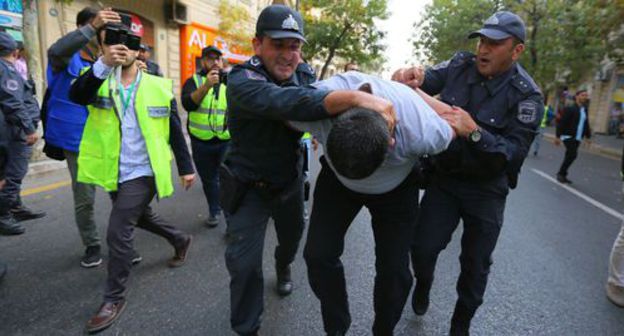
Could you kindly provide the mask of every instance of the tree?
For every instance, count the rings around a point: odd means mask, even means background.
[[[320,74],[321,80],[327,74],[327,70],[333,59],[337,57],[357,63],[364,68],[377,64],[382,60],[385,47],[382,43],[385,33],[377,29],[374,21],[386,19],[388,15],[386,0],[301,0],[300,5],[306,23],[305,30],[307,41],[303,48],[304,56],[308,59],[318,58],[325,61]]]
[[[468,33],[479,28],[484,20],[496,11],[504,9],[514,12],[524,19],[527,30],[526,51],[520,61],[546,93],[563,84],[574,86],[593,72],[610,49],[607,37],[622,24],[621,18],[624,13],[624,5],[618,1],[595,0],[576,1],[570,0],[434,0],[432,4],[426,7],[422,20],[415,25],[419,29],[412,41],[415,48],[414,54],[424,60],[436,63],[450,58],[456,50],[473,50],[476,42],[465,39]]]
[[[252,31],[253,20],[246,8],[240,5],[230,4],[229,0],[220,0],[218,9],[218,13],[220,20],[218,29],[227,35],[235,41],[237,45],[243,53],[251,53],[251,44],[250,42],[253,36]]]
[[[39,40],[38,11],[37,0],[23,0],[23,27],[24,47],[29,57],[27,58],[29,72],[35,84],[38,98],[39,98],[40,103],[43,96],[43,80],[42,65],[40,57],[41,53]]]

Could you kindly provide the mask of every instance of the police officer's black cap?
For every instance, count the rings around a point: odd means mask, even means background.
[[[484,36],[493,40],[502,40],[511,37],[515,37],[522,42],[525,42],[526,32],[524,21],[517,15],[508,11],[499,11],[485,21],[483,27],[479,30],[471,33],[467,38],[472,38],[480,36]]]
[[[202,58],[203,58],[207,57],[210,53],[214,53],[218,55],[220,57],[222,56],[222,52],[216,47],[211,45],[202,49]]]
[[[4,55],[8,54],[14,51],[18,48],[18,45],[16,41],[11,35],[6,32],[0,32],[0,53]]]
[[[263,9],[258,18],[256,26],[256,36],[267,36],[273,39],[295,38],[305,42],[304,33],[304,24],[301,15],[296,11],[284,5],[270,5]]]

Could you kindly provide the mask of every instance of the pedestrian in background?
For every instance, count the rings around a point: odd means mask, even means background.
[[[77,181],[77,162],[80,142],[88,113],[86,108],[71,101],[68,96],[71,84],[80,74],[81,70],[92,65],[97,59],[100,52],[96,36],[96,31],[108,23],[118,23],[121,19],[119,14],[109,9],[99,11],[91,7],[85,7],[76,15],[76,23],[77,29],[60,38],[48,50],[47,82],[48,87],[43,109],[44,131],[44,136],[46,143],[44,150],[49,157],[62,160],[66,159],[68,168],[72,182],[72,189],[75,220],[85,251],[80,261],[81,266],[87,268],[99,266],[102,262],[101,251],[101,242],[94,217],[95,186]]]
[[[191,140],[192,154],[195,165],[202,182],[204,194],[208,203],[209,213],[206,225],[212,228],[218,226],[221,213],[219,201],[218,169],[226,154],[230,140],[227,122],[227,90],[223,69],[222,54],[220,50],[212,45],[202,49],[201,70],[185,81],[182,91],[182,104],[189,114],[187,127]]]
[[[45,217],[45,212],[32,210],[24,205],[20,196],[22,181],[28,172],[29,160],[32,153],[32,147],[38,140],[37,130],[40,119],[39,105],[35,97],[34,87],[31,82],[25,81],[15,69],[14,64],[19,54],[17,42],[7,32],[0,32],[0,107],[7,123],[9,136],[7,162],[5,174],[5,186],[0,192],[0,234],[10,235],[21,234],[26,230],[18,222]]]
[[[547,122],[548,116],[547,110],[546,109],[542,118],[541,123],[538,129],[538,132],[535,137],[533,141],[533,154],[534,156],[538,156],[539,151],[541,143],[543,136],[544,130],[547,126]]]
[[[159,199],[171,196],[174,192],[171,162],[173,150],[183,188],[189,189],[195,179],[191,160],[181,126],[171,80],[151,75],[140,71],[135,60],[139,50],[130,50],[125,44],[104,45],[107,33],[123,30],[131,36],[129,26],[109,23],[110,30],[101,28],[98,39],[104,55],[71,85],[69,98],[76,103],[87,106],[88,116],[80,145],[77,181],[100,186],[110,193],[113,201],[107,233],[109,252],[106,287],[102,304],[97,312],[87,323],[86,330],[93,333],[106,328],[118,319],[126,304],[127,284],[134,254],[133,243],[135,226],[165,238],[174,249],[174,256],[168,262],[169,267],[178,267],[185,264],[192,240],[191,236],[170,225],[153,211],[149,205],[156,195]],[[135,41],[140,37],[132,36]]]
[[[587,90],[578,90],[574,97],[574,103],[565,107],[562,113],[561,118],[557,123],[555,145],[559,146],[563,142],[566,149],[563,161],[557,174],[557,180],[561,183],[571,184],[573,182],[567,178],[569,169],[578,156],[578,149],[584,139],[590,143],[591,133],[591,129],[589,124],[588,109],[587,105],[589,98]]]
[[[460,51],[451,59],[424,71],[419,67],[397,71],[393,77],[413,87],[419,87],[430,95],[439,95],[442,101],[456,108],[442,116],[453,125],[459,121],[472,120],[474,127],[469,136],[456,138],[446,151],[431,158],[434,170],[422,200],[421,210],[415,232],[412,254],[413,269],[417,282],[412,298],[412,308],[417,315],[423,315],[428,309],[435,268],[439,254],[448,244],[461,219],[463,223],[462,243],[460,259],[461,270],[457,284],[458,298],[451,321],[450,335],[468,335],[472,318],[482,303],[494,251],[503,223],[503,216],[509,189],[516,187],[519,173],[543,116],[543,96],[532,78],[517,61],[525,49],[526,30],[523,20],[513,12],[500,11],[488,18],[481,29],[470,34],[468,38],[478,38],[476,55]]]
[[[149,74],[161,77],[163,77],[163,74],[158,64],[152,60],[152,56],[153,48],[150,46],[145,44],[141,44],[139,52],[138,60],[144,64],[139,63],[140,68],[144,65],[145,69]]]

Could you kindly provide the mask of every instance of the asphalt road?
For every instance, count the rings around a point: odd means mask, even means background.
[[[473,321],[472,334],[477,335],[624,335],[624,311],[610,304],[604,296],[608,254],[621,222],[606,206],[621,213],[622,201],[619,162],[582,152],[570,173],[574,189],[586,195],[585,200],[539,174],[554,176],[563,154],[562,149],[545,143],[539,157],[529,157],[524,167],[519,186],[508,198],[505,224],[493,257],[494,261],[484,304]],[[132,272],[128,306],[119,321],[100,335],[233,335],[229,328],[229,289],[223,254],[225,246],[223,223],[217,229],[208,229],[201,225],[207,214],[207,208],[201,189],[197,186],[188,192],[178,191],[175,197],[155,204],[156,211],[195,237],[188,264],[178,269],[168,269],[165,261],[174,253],[165,241],[141,230],[137,231],[135,246],[145,259]],[[67,186],[24,197],[28,205],[48,211],[47,218],[26,223],[27,233],[16,237],[0,237],[0,258],[9,264],[9,273],[0,286],[0,335],[78,335],[83,333],[84,323],[99,307],[105,274],[105,267],[87,270],[78,265],[83,251],[73,218],[71,192]],[[279,298],[273,291],[275,280],[272,255],[275,244],[274,230],[270,226],[265,245],[265,310],[262,335],[323,335],[319,304],[309,288],[300,252],[293,270],[297,290],[288,298]],[[374,272],[374,250],[368,212],[362,211],[349,230],[344,257],[353,322],[349,335],[368,335],[373,324],[372,291]],[[396,335],[441,335],[447,333],[456,295],[455,284],[458,273],[459,229],[452,242],[439,258],[430,311],[423,317],[416,317],[408,305],[396,330]],[[106,193],[97,192],[96,218],[103,237],[110,204]],[[33,188],[67,180],[66,172],[60,172],[30,180],[25,187]],[[598,206],[588,203],[588,197],[598,202]]]

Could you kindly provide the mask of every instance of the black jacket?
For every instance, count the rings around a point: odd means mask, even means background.
[[[424,82],[420,89],[431,95],[440,95],[440,99],[450,105],[461,107],[470,114],[481,129],[482,137],[478,143],[471,143],[462,137],[454,139],[447,150],[433,158],[434,164],[440,173],[468,180],[484,181],[497,179],[507,174],[509,187],[514,188],[522,165],[527,155],[531,144],[543,117],[543,98],[540,90],[527,72],[517,63],[504,73],[492,79],[485,78],[478,73],[474,54],[466,52],[459,52],[451,59],[427,70]]]
[[[581,114],[580,111],[580,106],[576,104],[570,105],[565,107],[560,119],[557,124],[556,131],[557,139],[563,135],[567,136],[576,137]],[[589,108],[585,108],[586,113],[586,117],[585,122],[583,126],[583,132],[582,136],[589,139],[591,136],[591,131],[589,123],[589,116],[587,112]]]
[[[231,136],[230,149],[226,161],[235,174],[245,182],[261,181],[277,187],[283,187],[297,178],[300,172],[301,155],[300,140],[303,133],[290,128],[284,122],[289,120],[302,121],[314,121],[330,117],[323,104],[328,91],[315,89],[307,86],[316,80],[313,69],[307,64],[300,64],[291,78],[284,82],[276,82],[268,73],[259,58],[255,56],[245,63],[234,67],[228,76],[227,94],[228,110],[228,126]]]
[[[170,107],[171,114],[170,117],[170,144],[173,151],[180,176],[193,174],[194,170],[190,154],[182,131],[181,122],[178,114],[176,100],[172,99]],[[97,93],[104,80],[96,77],[93,72],[93,68],[91,68],[78,78],[72,85],[69,93],[69,97],[74,103],[86,106],[95,102],[97,98]]]

